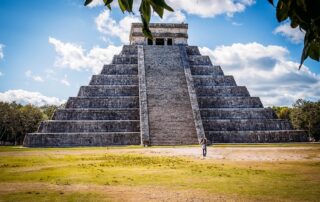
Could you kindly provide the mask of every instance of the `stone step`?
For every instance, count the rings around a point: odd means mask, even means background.
[[[82,109],[74,109],[70,108],[68,109],[58,109],[54,114],[52,118],[54,120],[139,120],[139,110],[138,108],[118,109],[110,109],[102,108],[92,109],[88,108]]]
[[[293,130],[274,130],[272,131],[205,131],[206,137],[210,142],[214,144],[215,143],[270,143],[291,142],[307,142],[308,140],[308,136],[305,131]]]
[[[101,74],[112,75],[138,75],[138,65],[136,64],[110,64],[108,65],[104,65],[103,70],[102,68]]]
[[[212,65],[211,61],[209,56],[195,55],[190,55],[189,58],[189,64],[192,65]]]
[[[138,59],[137,55],[116,55],[113,57],[112,64],[138,64]]]
[[[190,67],[192,75],[224,75],[224,74],[220,66],[204,65],[194,65],[190,66]]]
[[[195,140],[180,140],[176,138],[171,140],[170,139],[164,140],[159,140],[159,141],[157,140],[151,141],[151,145],[160,146],[164,146],[181,145],[198,145],[199,143],[197,139]]]
[[[196,92],[198,97],[201,96],[225,96],[223,97],[230,96],[250,96],[250,95],[246,87],[244,86],[200,86],[196,87]]]
[[[140,132],[102,132],[100,133],[96,132],[94,133],[30,133],[26,135],[23,145],[27,147],[62,147],[85,146],[98,146],[119,145],[138,145],[141,143]]]
[[[198,103],[200,108],[262,108],[263,106],[261,102],[259,97],[208,97],[204,96],[202,97],[198,97]]]
[[[139,97],[137,96],[123,96],[119,97],[95,97],[91,98],[85,97],[70,97],[66,105],[66,108],[139,108]]]
[[[90,80],[90,85],[137,85],[139,84],[138,77],[139,76],[133,75],[103,75],[99,74],[101,75],[93,75],[91,81]]]
[[[38,132],[43,133],[58,133],[62,132],[66,133],[71,132],[139,132],[140,122],[135,120],[79,120],[49,120],[47,121],[43,121],[40,126]]]
[[[138,96],[139,94],[139,87],[136,85],[92,85],[90,86],[81,86],[79,91],[78,96],[85,97],[98,97],[117,96]]]
[[[218,109],[212,108],[203,108],[199,110],[201,111],[200,112],[202,119],[208,120],[215,119],[272,119],[276,118],[274,111],[270,108],[216,108]]]
[[[200,75],[202,76],[196,75],[198,76],[193,76],[194,83],[195,87],[213,86],[236,86],[236,83],[233,76],[218,76],[204,75]]]
[[[186,46],[186,51],[188,55],[200,55],[200,52],[197,46]]]
[[[136,45],[124,45],[122,48],[122,50],[120,54],[123,55],[136,55],[138,54],[138,50]]]
[[[204,129],[206,131],[251,131],[270,130],[290,130],[291,128],[290,122],[286,120],[276,119],[217,119],[215,120],[202,120]]]

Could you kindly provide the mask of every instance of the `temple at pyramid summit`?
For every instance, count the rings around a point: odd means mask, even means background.
[[[150,28],[153,34],[153,40],[145,38],[142,32],[142,24],[134,23],[131,28],[130,37],[130,45],[124,45],[120,54],[114,56],[111,64],[106,64],[99,75],[93,75],[89,85],[80,87],[77,97],[70,97],[67,102],[65,108],[56,110],[51,120],[42,122],[37,132],[25,135],[24,146],[33,147],[95,146],[120,145],[172,145],[199,144],[199,140],[205,137],[212,143],[260,143],[283,142],[299,142],[308,140],[306,133],[302,131],[293,130],[289,121],[278,119],[272,109],[263,107],[259,97],[251,97],[246,87],[237,85],[233,76],[225,75],[220,66],[212,64],[208,56],[201,55],[197,46],[188,46],[188,24],[150,24]]]

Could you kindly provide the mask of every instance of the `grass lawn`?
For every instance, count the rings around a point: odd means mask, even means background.
[[[227,201],[231,200],[242,201],[319,201],[320,197],[320,144],[273,144],[271,145],[218,145],[208,149],[212,153],[229,151],[236,147],[243,150],[248,149],[248,153],[257,152],[261,149],[265,152],[277,152],[272,155],[282,152],[289,155],[306,155],[302,158],[293,160],[253,160],[249,158],[236,161],[225,156],[225,158],[212,158],[202,159],[198,156],[170,155],[162,155],[161,151],[168,151],[168,147],[143,148],[138,146],[129,147],[61,148],[41,148],[0,147],[0,201],[159,201],[191,201],[198,200],[203,201],[220,200]],[[192,147],[174,147],[178,150],[198,148]]]

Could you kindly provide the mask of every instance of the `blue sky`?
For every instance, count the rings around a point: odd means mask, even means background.
[[[112,13],[99,4],[103,1],[97,0],[89,7],[83,7],[83,0],[34,0],[30,1],[18,0],[0,0],[0,100],[7,101],[16,101],[22,103],[31,103],[36,105],[61,103],[71,96],[76,96],[81,85],[87,85],[92,74],[98,74],[104,64],[109,63],[114,55],[120,51],[122,45],[128,43],[128,33],[131,22],[139,21],[139,17],[121,13],[114,3]],[[252,96],[260,96],[265,106],[280,105],[291,105],[298,98],[313,100],[318,100],[320,96],[320,68],[318,63],[309,59],[305,62],[305,66],[299,72],[297,69],[302,48],[303,33],[298,30],[290,29],[287,22],[280,24],[275,20],[275,9],[265,0],[256,1],[252,0],[217,0],[197,1],[167,0],[168,4],[175,9],[176,13],[166,13],[163,20],[153,15],[152,22],[184,22],[189,24],[189,44],[198,46],[203,54],[210,56],[214,64],[221,65],[226,75],[230,74],[234,76],[238,84],[247,86]]]

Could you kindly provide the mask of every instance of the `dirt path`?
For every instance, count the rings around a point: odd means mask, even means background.
[[[208,154],[206,159],[219,160],[244,161],[301,161],[320,160],[320,146],[292,147],[258,147],[260,146],[252,147],[216,147],[208,147]],[[162,156],[189,157],[197,159],[201,159],[201,147],[174,147],[170,148],[162,147],[136,148],[132,149],[128,148],[120,148],[113,147],[112,149],[108,148],[94,149],[90,150],[90,148],[86,149],[73,150],[67,149],[40,150],[20,152],[0,152],[0,156],[10,156],[47,155],[68,155],[91,154],[103,154],[107,153],[128,154],[140,154]]]

